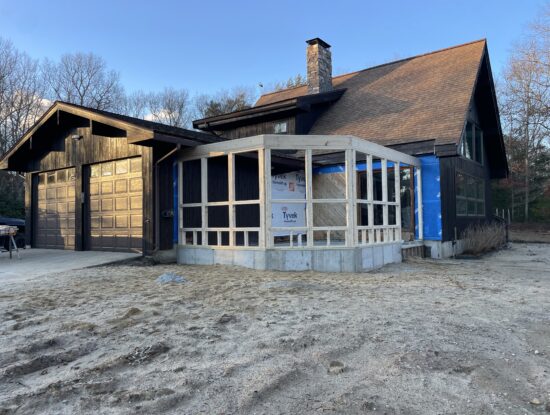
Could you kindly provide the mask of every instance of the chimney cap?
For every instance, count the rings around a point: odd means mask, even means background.
[[[330,45],[320,38],[318,37],[305,41],[309,45],[313,45],[317,44],[327,49],[331,47],[331,45]]]

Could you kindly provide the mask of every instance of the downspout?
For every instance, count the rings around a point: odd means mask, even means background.
[[[154,215],[155,219],[154,223],[155,227],[155,247],[153,253],[159,252],[160,248],[160,204],[159,197],[160,193],[159,184],[159,167],[160,163],[167,159],[181,149],[181,145],[177,144],[175,148],[166,154],[155,162],[155,213]]]

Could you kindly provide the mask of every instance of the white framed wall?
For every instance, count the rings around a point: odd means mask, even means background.
[[[179,200],[183,201],[184,163],[200,159],[201,172],[200,177],[201,200],[179,205],[179,244],[184,245],[220,248],[267,249],[300,249],[349,248],[374,245],[401,241],[400,194],[399,170],[402,165],[414,167],[418,185],[415,190],[415,196],[418,200],[420,239],[422,239],[422,210],[421,165],[419,159],[383,146],[351,136],[324,136],[262,135],[199,146],[181,151],[179,162]],[[303,166],[305,181],[305,197],[298,202],[305,205],[305,226],[280,226],[271,222],[274,205],[297,203],[297,199],[282,199],[272,195],[272,179],[274,168],[284,160]],[[343,170],[341,183],[342,189],[337,198],[316,194],[314,183],[314,171],[323,155],[338,155]],[[254,153],[257,160],[258,198],[251,200],[237,200],[238,185],[235,178],[235,156]],[[209,190],[208,167],[209,159],[227,156],[227,173],[220,180],[227,180],[227,199],[213,202],[208,199]],[[257,204],[259,212],[258,226],[240,228],[235,219],[236,206]],[[221,227],[209,226],[209,209],[225,205],[228,210],[227,226]],[[320,221],[320,205],[329,212],[332,206],[340,211],[341,223],[324,225]],[[200,227],[185,227],[183,209],[200,208],[201,216]],[[362,197],[357,187],[357,163],[366,163],[367,192]],[[373,160],[379,165],[381,196],[377,198],[374,193]],[[368,221],[361,223],[358,209],[366,209]],[[388,176],[394,177],[390,183]],[[391,224],[390,217],[395,220]]]

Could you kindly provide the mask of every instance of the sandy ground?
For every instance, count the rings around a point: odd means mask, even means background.
[[[542,414],[550,409],[550,245],[520,244],[478,260],[417,260],[365,274],[276,273],[217,266],[209,267],[110,265],[0,286],[0,413],[29,414],[33,413],[198,414],[294,414],[299,413],[346,414]],[[166,271],[175,272],[187,278],[187,283],[158,285],[155,277]]]
[[[536,227],[532,225],[528,227],[522,228],[521,224],[515,224],[510,227],[509,234],[509,240],[513,242],[519,242],[542,243],[550,243],[550,229],[549,225]]]

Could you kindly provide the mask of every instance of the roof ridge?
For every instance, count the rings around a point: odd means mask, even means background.
[[[287,91],[303,87],[307,86],[307,84],[303,84],[301,85],[295,86],[287,88],[276,90],[275,90],[271,92],[266,92],[266,93],[261,95],[261,96],[265,96],[275,94],[283,91]],[[339,76],[341,76],[340,74]],[[333,78],[334,80],[334,77]]]
[[[332,77],[333,80],[339,78],[366,71],[410,60],[434,54],[439,53],[458,48],[468,46],[473,44],[487,41],[486,37],[476,40],[432,51],[415,55],[409,57],[396,60],[373,66],[343,74],[338,75]],[[288,91],[305,86],[304,84],[299,86],[293,87],[270,92],[261,95],[258,100],[262,97],[282,92]]]

